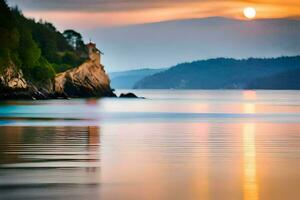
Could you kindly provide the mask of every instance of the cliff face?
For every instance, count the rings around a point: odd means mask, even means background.
[[[21,70],[19,70],[12,62],[0,72],[0,99],[46,99],[64,97],[105,97],[103,96],[111,97],[115,96],[110,86],[110,81],[108,76],[105,72],[103,66],[95,60],[90,59],[78,67],[56,75],[55,79],[53,81],[49,80],[45,82],[41,83],[33,83],[25,79]]]
[[[116,97],[110,86],[110,80],[104,69],[104,66],[100,64],[101,56],[102,52],[97,49],[95,44],[91,43],[87,45],[89,52],[89,59],[80,66],[61,73],[57,74],[53,80],[38,82],[31,82],[25,79],[21,70],[16,67],[13,62],[9,62],[8,66],[0,66],[4,70],[0,71],[0,99],[45,99],[65,97],[72,97],[76,98],[85,97]]]
[[[35,83],[35,84],[27,80],[26,79],[23,75],[22,70],[18,69],[13,62],[10,61],[6,66],[2,66],[0,67],[4,69],[0,72],[0,100],[3,99],[46,99],[53,98],[53,84],[51,80],[46,81],[42,83]]]
[[[101,52],[96,48],[96,44],[91,43],[87,44],[89,54],[89,59],[78,67],[56,75],[54,82],[54,91],[57,96],[68,97],[96,97],[111,96],[115,96],[110,86],[110,81],[108,75],[105,73],[104,66],[100,64],[101,59]]]
[[[110,86],[110,82],[109,78],[105,72],[104,67],[100,64],[92,60],[89,60],[84,63],[78,67],[56,75],[54,83],[54,90],[57,96],[80,97],[97,97],[110,96],[114,96],[114,95]]]
[[[9,62],[8,66],[4,67],[4,69],[0,74],[0,89],[2,92],[7,91],[7,92],[12,91],[20,91],[24,90],[23,91],[28,89],[28,85],[27,82],[23,76],[23,75],[22,71],[17,69],[15,65],[11,62]]]

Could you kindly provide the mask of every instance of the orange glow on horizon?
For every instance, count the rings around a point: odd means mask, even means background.
[[[205,2],[176,3],[160,7],[139,9],[135,10],[121,11],[92,12],[82,11],[24,11],[25,15],[37,19],[43,19],[55,23],[60,27],[67,28],[71,26],[83,28],[89,28],[119,26],[138,24],[158,22],[170,20],[213,17],[217,16],[238,19],[245,19],[243,12],[244,7],[254,7],[257,13],[256,18],[260,19],[265,18],[276,18],[299,17],[300,9],[300,3],[296,1],[291,1],[291,3],[282,3],[279,1],[272,2],[268,1],[262,1],[249,4],[248,2],[240,1],[233,1],[229,2],[223,1],[210,2],[204,1]]]
[[[252,102],[253,100],[254,102],[257,98],[257,96],[256,91],[252,91],[251,90],[247,91],[243,91],[243,96],[244,100],[249,101],[251,101],[250,103],[245,103],[243,107],[244,107],[244,113],[248,114],[252,114],[256,113],[256,104]]]
[[[257,98],[256,91],[248,90],[244,91],[243,92],[243,96],[245,100],[256,100]]]

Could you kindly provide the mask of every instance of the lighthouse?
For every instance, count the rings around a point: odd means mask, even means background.
[[[87,45],[89,57],[90,60],[98,64],[101,64],[101,55],[104,55],[103,52],[102,52],[98,49],[96,48],[96,44],[91,42],[91,40]]]

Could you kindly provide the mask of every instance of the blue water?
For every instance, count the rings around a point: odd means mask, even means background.
[[[232,121],[274,121],[299,122],[300,117],[299,108],[300,93],[296,91],[201,91],[151,90],[136,90],[136,94],[147,99],[122,99],[106,98],[98,100],[94,99],[57,100],[4,102],[0,105],[0,125],[3,126],[38,126],[45,125],[49,126],[60,125],[71,125],[75,126],[88,125],[96,125],[100,122],[105,123],[139,121],[145,122],[150,121],[207,121],[211,120]]]

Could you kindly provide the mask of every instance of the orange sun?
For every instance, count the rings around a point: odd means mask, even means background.
[[[244,8],[243,12],[245,17],[249,19],[254,19],[256,16],[256,9],[252,7],[246,7],[248,8]]]

